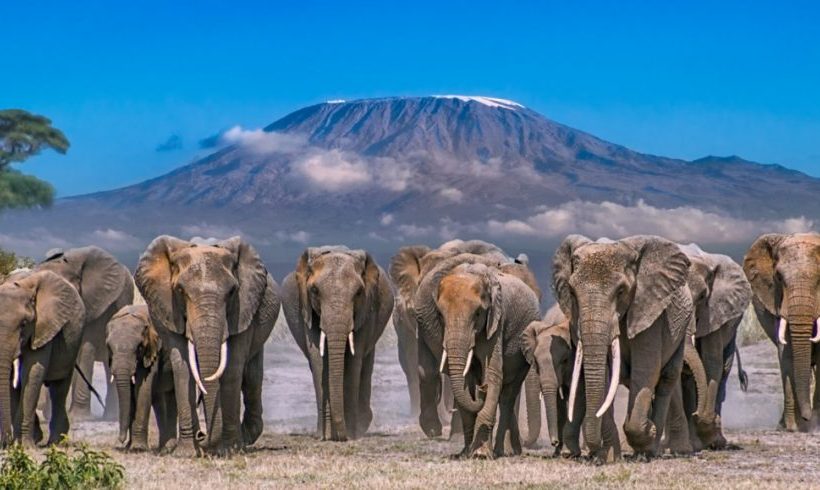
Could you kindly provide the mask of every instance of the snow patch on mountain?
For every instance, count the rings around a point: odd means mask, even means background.
[[[495,107],[513,110],[524,108],[524,106],[516,102],[505,99],[480,96],[450,95],[435,95],[434,98],[455,99],[465,102],[473,101],[491,107]]]

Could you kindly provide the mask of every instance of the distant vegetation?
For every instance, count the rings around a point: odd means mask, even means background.
[[[109,489],[122,487],[124,483],[124,468],[105,452],[92,450],[85,445],[79,445],[73,449],[63,444],[50,446],[45,453],[45,459],[39,464],[19,445],[12,446],[6,453],[0,472],[0,488],[14,490],[67,489],[104,488]]]
[[[0,280],[1,280],[14,270],[20,268],[29,268],[34,266],[35,262],[32,258],[18,255],[11,251],[0,249]]]
[[[49,148],[63,154],[68,150],[70,143],[60,129],[52,127],[50,119],[18,109],[0,110],[0,210],[7,208],[21,208],[50,205],[54,197],[54,188],[48,183],[29,175],[25,175],[10,167],[13,163],[21,162]]]

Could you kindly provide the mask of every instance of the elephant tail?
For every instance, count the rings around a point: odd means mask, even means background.
[[[91,382],[87,378],[81,369],[78,364],[75,363],[75,369],[78,373],[83,381],[85,382],[89,389],[94,395],[97,400],[103,408],[103,411],[105,408],[105,404],[101,396],[93,386]]]
[[[735,354],[737,361],[738,375],[740,387],[743,393],[747,392],[748,388],[748,376],[746,372],[742,366],[741,357],[739,348],[735,345]]]

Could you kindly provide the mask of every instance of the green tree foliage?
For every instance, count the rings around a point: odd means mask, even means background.
[[[69,141],[59,129],[53,127],[49,118],[17,109],[0,110],[0,209],[17,207],[48,206],[53,202],[54,190],[50,184],[34,177],[21,174],[10,167],[13,162],[21,162],[45,149],[52,149],[63,155],[69,147]]]
[[[124,468],[103,451],[95,451],[82,444],[72,449],[64,443],[47,448],[44,459],[39,465],[20,445],[14,445],[6,452],[0,471],[0,488],[14,490],[113,488],[121,488],[124,484]]]

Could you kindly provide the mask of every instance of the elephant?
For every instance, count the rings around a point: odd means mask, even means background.
[[[133,303],[134,293],[134,283],[130,271],[106,251],[96,246],[88,246],[69,250],[53,249],[48,252],[44,261],[36,266],[36,270],[50,270],[62,276],[77,289],[83,300],[86,312],[83,330],[83,337],[78,358],[78,366],[86,380],[93,380],[94,362],[102,362],[106,370],[105,380],[110,379],[110,374],[107,370],[106,326],[111,317],[123,307]],[[75,374],[72,389],[70,413],[73,420],[85,419],[91,417],[89,385],[79,375]],[[113,385],[108,382],[104,414],[104,418],[113,420],[118,413],[116,391]]]
[[[452,403],[448,377],[438,378],[432,373],[424,378],[427,382],[421,386],[419,371],[425,364],[432,365],[429,352],[418,339],[418,329],[414,304],[414,296],[423,277],[437,265],[446,259],[462,253],[481,255],[495,259],[509,272],[517,275],[533,288],[540,300],[541,293],[534,276],[529,269],[526,256],[522,254],[512,260],[498,246],[479,240],[453,240],[443,244],[435,250],[423,245],[406,246],[401,248],[391,260],[389,272],[397,291],[393,316],[393,324],[397,335],[399,361],[406,377],[411,403],[411,414],[419,416],[419,422],[423,432],[429,437],[439,437],[442,433],[441,420],[449,414]],[[534,374],[525,381],[528,433],[524,445],[528,447],[535,443],[539,434],[541,418],[539,407],[537,378]],[[461,425],[456,412],[451,424],[450,436],[460,431]],[[419,356],[426,358],[420,363]]]
[[[811,394],[812,369],[816,380],[820,379],[820,286],[820,233],[795,233],[791,234],[764,234],[754,242],[745,255],[743,269],[753,291],[752,301],[757,318],[770,340],[777,346],[784,397],[784,409],[779,425],[787,431],[809,431],[820,422],[820,389],[816,387]]]
[[[570,336],[569,321],[565,318],[558,305],[554,305],[547,313],[543,320],[531,322],[522,333],[523,351],[525,357],[538,375],[546,416],[551,445],[554,449],[553,457],[560,456],[563,446],[568,449],[567,457],[576,458],[581,455],[580,435],[581,431],[581,422],[584,417],[584,395],[583,381],[580,379],[577,391],[578,402],[574,406],[573,422],[569,422],[567,396],[570,392],[575,355]],[[612,411],[608,410],[602,423],[603,451],[612,451],[613,459],[618,460],[621,456],[621,448],[619,436]]]
[[[317,407],[317,433],[322,440],[344,441],[361,437],[367,432],[373,417],[370,402],[376,343],[383,333],[392,311],[394,299],[392,288],[387,275],[370,254],[363,250],[352,250],[342,246],[308,247],[298,259],[295,270],[283,281],[283,308],[291,334],[308,361],[314,384]]]
[[[655,236],[632,236],[616,241],[601,239],[595,242],[581,235],[570,235],[563,240],[553,257],[553,289],[561,309],[570,322],[571,339],[576,352],[568,404],[568,414],[572,418],[582,369],[585,386],[585,416],[583,422],[585,441],[593,458],[601,462],[606,456],[602,440],[602,416],[611,409],[619,381],[629,388],[627,415],[623,429],[636,458],[652,458],[659,454],[661,438],[674,392],[679,390],[687,332],[694,331],[694,308],[686,280],[690,261],[674,242]],[[676,453],[690,453],[692,449],[685,426],[679,431],[670,431],[670,448]]]
[[[430,355],[420,358],[420,374],[438,378],[438,372],[447,372],[456,404],[462,420],[464,447],[458,457],[493,457],[505,455],[508,444],[513,455],[522,453],[515,411],[515,403],[530,366],[522,352],[521,333],[530,322],[539,319],[539,302],[535,292],[517,276],[500,270],[498,262],[488,257],[471,254],[460,254],[441,262],[423,278],[414,298],[420,343]],[[498,412],[498,423],[494,448],[491,439]]]
[[[154,239],[139,259],[135,277],[136,283],[147,304],[152,324],[156,327],[173,373],[180,436],[173,454],[192,455],[205,451],[220,455],[228,455],[255,442],[262,432],[262,394],[264,347],[279,314],[280,300],[278,286],[268,272],[254,247],[238,236],[220,241],[187,241],[164,234]],[[196,410],[195,388],[199,389],[203,402],[205,419],[194,439]]]
[[[148,437],[149,411],[153,407],[159,438],[159,449],[163,450],[168,442],[176,438],[177,427],[176,404],[172,370],[159,336],[153,325],[146,305],[130,305],[121,309],[108,323],[106,343],[109,351],[109,369],[115,385],[119,403],[119,442],[123,448],[133,451],[148,451]]]
[[[692,295],[695,312],[695,331],[694,336],[697,353],[705,370],[707,386],[705,405],[695,410],[698,400],[696,384],[690,372],[684,371],[682,396],[688,424],[690,441],[695,451],[705,447],[711,449],[724,449],[731,447],[723,434],[721,420],[722,406],[726,396],[726,385],[735,357],[740,355],[735,342],[738,327],[749,304],[752,292],[741,266],[726,255],[707,253],[694,244],[679,246],[690,261],[687,283]],[[742,390],[746,389],[747,378],[739,362],[738,371]],[[691,413],[699,413],[697,418]]]
[[[58,442],[69,432],[69,420],[66,410],[66,402],[81,342],[85,307],[77,290],[62,277],[50,271],[27,271],[11,275],[0,287],[0,335],[4,339],[0,348],[0,378],[8,381],[0,390],[0,428],[3,446],[8,446],[14,440],[19,440],[23,445],[33,446],[44,437],[36,413],[36,408],[42,386],[47,387],[52,403],[52,414],[49,423],[48,445]]]

